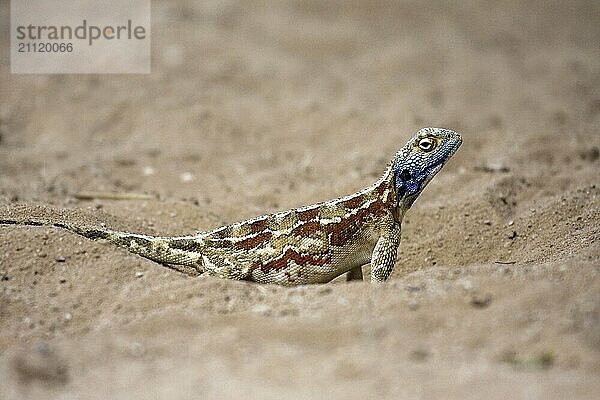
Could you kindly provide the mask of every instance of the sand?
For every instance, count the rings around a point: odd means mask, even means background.
[[[351,193],[375,181],[394,152],[421,126],[439,126],[459,131],[465,140],[460,150],[429,185],[406,216],[396,269],[384,287],[371,287],[368,281],[284,288],[190,276],[143,259],[118,248],[51,228],[0,226],[0,399],[109,398],[416,399],[593,399],[600,393],[600,46],[600,7],[593,1],[410,2],[177,2],[154,2],[152,31],[153,71],[150,75],[10,75],[8,56],[0,59],[0,218],[35,216],[160,235],[188,234],[269,212],[287,209]],[[131,200],[85,199],[85,192],[149,194]],[[8,54],[8,5],[1,2],[2,54]]]

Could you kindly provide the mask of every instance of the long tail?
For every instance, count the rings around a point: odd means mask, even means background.
[[[41,226],[47,226],[65,229],[92,240],[105,240],[111,243],[124,248],[133,253],[159,263],[179,265],[192,267],[198,272],[203,272],[201,255],[199,251],[200,243],[196,237],[189,236],[181,237],[159,237],[136,234],[96,227],[86,227],[64,222],[55,222],[40,220],[26,220],[0,219],[0,225]]]

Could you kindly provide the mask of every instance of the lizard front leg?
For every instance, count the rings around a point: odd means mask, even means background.
[[[389,230],[388,230],[378,239],[371,257],[371,283],[381,283],[386,281],[393,269],[396,260],[398,247],[400,242],[401,225],[395,222]]]

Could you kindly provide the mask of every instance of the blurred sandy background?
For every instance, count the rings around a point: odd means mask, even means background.
[[[389,1],[155,1],[153,7],[151,75],[10,75],[8,56],[8,2],[1,1],[0,118],[0,216],[41,216],[161,235],[191,233],[268,212],[290,208],[354,192],[375,180],[396,150],[421,126],[441,126],[463,134],[464,146],[427,188],[405,219],[397,266],[387,286],[372,289],[368,282],[285,288],[190,277],[105,244],[93,242],[56,229],[0,227],[0,398],[116,398],[257,398],[550,399],[597,398],[600,388],[600,180],[600,5],[593,1]],[[76,199],[82,191],[147,193],[151,199],[122,201]]]

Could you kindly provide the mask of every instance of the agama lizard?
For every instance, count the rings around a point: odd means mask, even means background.
[[[102,239],[125,248],[131,252],[159,263],[192,267],[198,272],[222,278],[288,285],[323,283],[348,272],[347,279],[362,279],[362,265],[371,263],[371,283],[384,282],[392,272],[397,256],[403,216],[429,182],[458,149],[462,142],[461,135],[449,130],[436,128],[420,129],[395,155],[380,178],[373,184],[353,194],[312,205],[258,217],[189,236],[157,237],[118,231],[97,227],[79,226],[66,222],[0,219],[0,224],[47,226],[63,228],[90,239]]]

